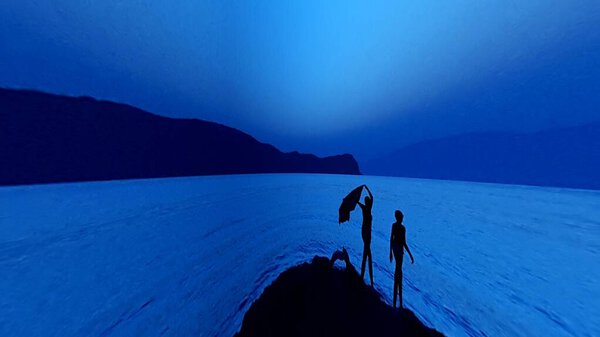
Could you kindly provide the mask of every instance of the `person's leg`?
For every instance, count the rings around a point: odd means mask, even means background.
[[[368,253],[369,273],[371,286],[373,286],[373,278],[372,255],[370,245],[369,245],[368,249]]]
[[[402,309],[403,309],[403,297],[402,293],[403,277],[401,269],[401,265],[400,268],[399,266],[400,270],[398,280],[398,290],[399,304],[399,308]]]
[[[398,283],[396,275],[396,272],[394,276],[393,294],[393,308],[397,307],[396,306],[397,293]]]
[[[399,299],[399,308],[401,309],[403,308],[402,287],[402,279],[403,275],[402,274],[403,254],[402,247],[398,245],[393,245],[393,251],[394,257],[396,264],[395,279],[397,283],[397,288],[394,290],[397,292]]]
[[[361,266],[361,279],[365,280],[364,279],[365,267],[367,256],[367,249],[366,242],[363,249],[363,256]]]

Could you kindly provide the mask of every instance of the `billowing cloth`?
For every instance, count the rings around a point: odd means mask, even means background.
[[[343,199],[342,203],[339,208],[339,222],[340,224],[344,222],[349,221],[350,217],[350,212],[354,210],[361,197],[363,186],[361,185],[353,190]]]

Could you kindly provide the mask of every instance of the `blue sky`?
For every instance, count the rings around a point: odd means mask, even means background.
[[[178,117],[195,117],[215,121],[240,129],[286,150],[298,150],[324,154],[351,152],[363,159],[385,153],[407,143],[461,132],[495,130],[534,130],[600,120],[600,9],[599,1],[558,0],[532,1],[293,1],[99,1],[59,0],[51,1],[5,0],[0,8],[0,86],[30,88],[65,94],[86,95],[129,103],[159,114]]]

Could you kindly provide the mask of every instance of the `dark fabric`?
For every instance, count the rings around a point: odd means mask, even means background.
[[[343,199],[342,203],[339,208],[339,222],[340,224],[344,222],[349,221],[350,217],[350,212],[354,210],[356,206],[360,199],[363,187],[364,186],[359,186],[353,190]]]

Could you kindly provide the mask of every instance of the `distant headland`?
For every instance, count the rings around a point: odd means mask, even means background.
[[[156,115],[129,105],[99,100],[87,97],[69,97],[28,90],[0,89],[0,185],[7,185],[184,176],[259,173],[311,173],[360,174],[359,166],[352,155],[346,154],[321,158],[314,155],[295,152],[285,153],[270,144],[261,143],[251,136],[239,130],[216,123],[195,119],[175,119]]]

